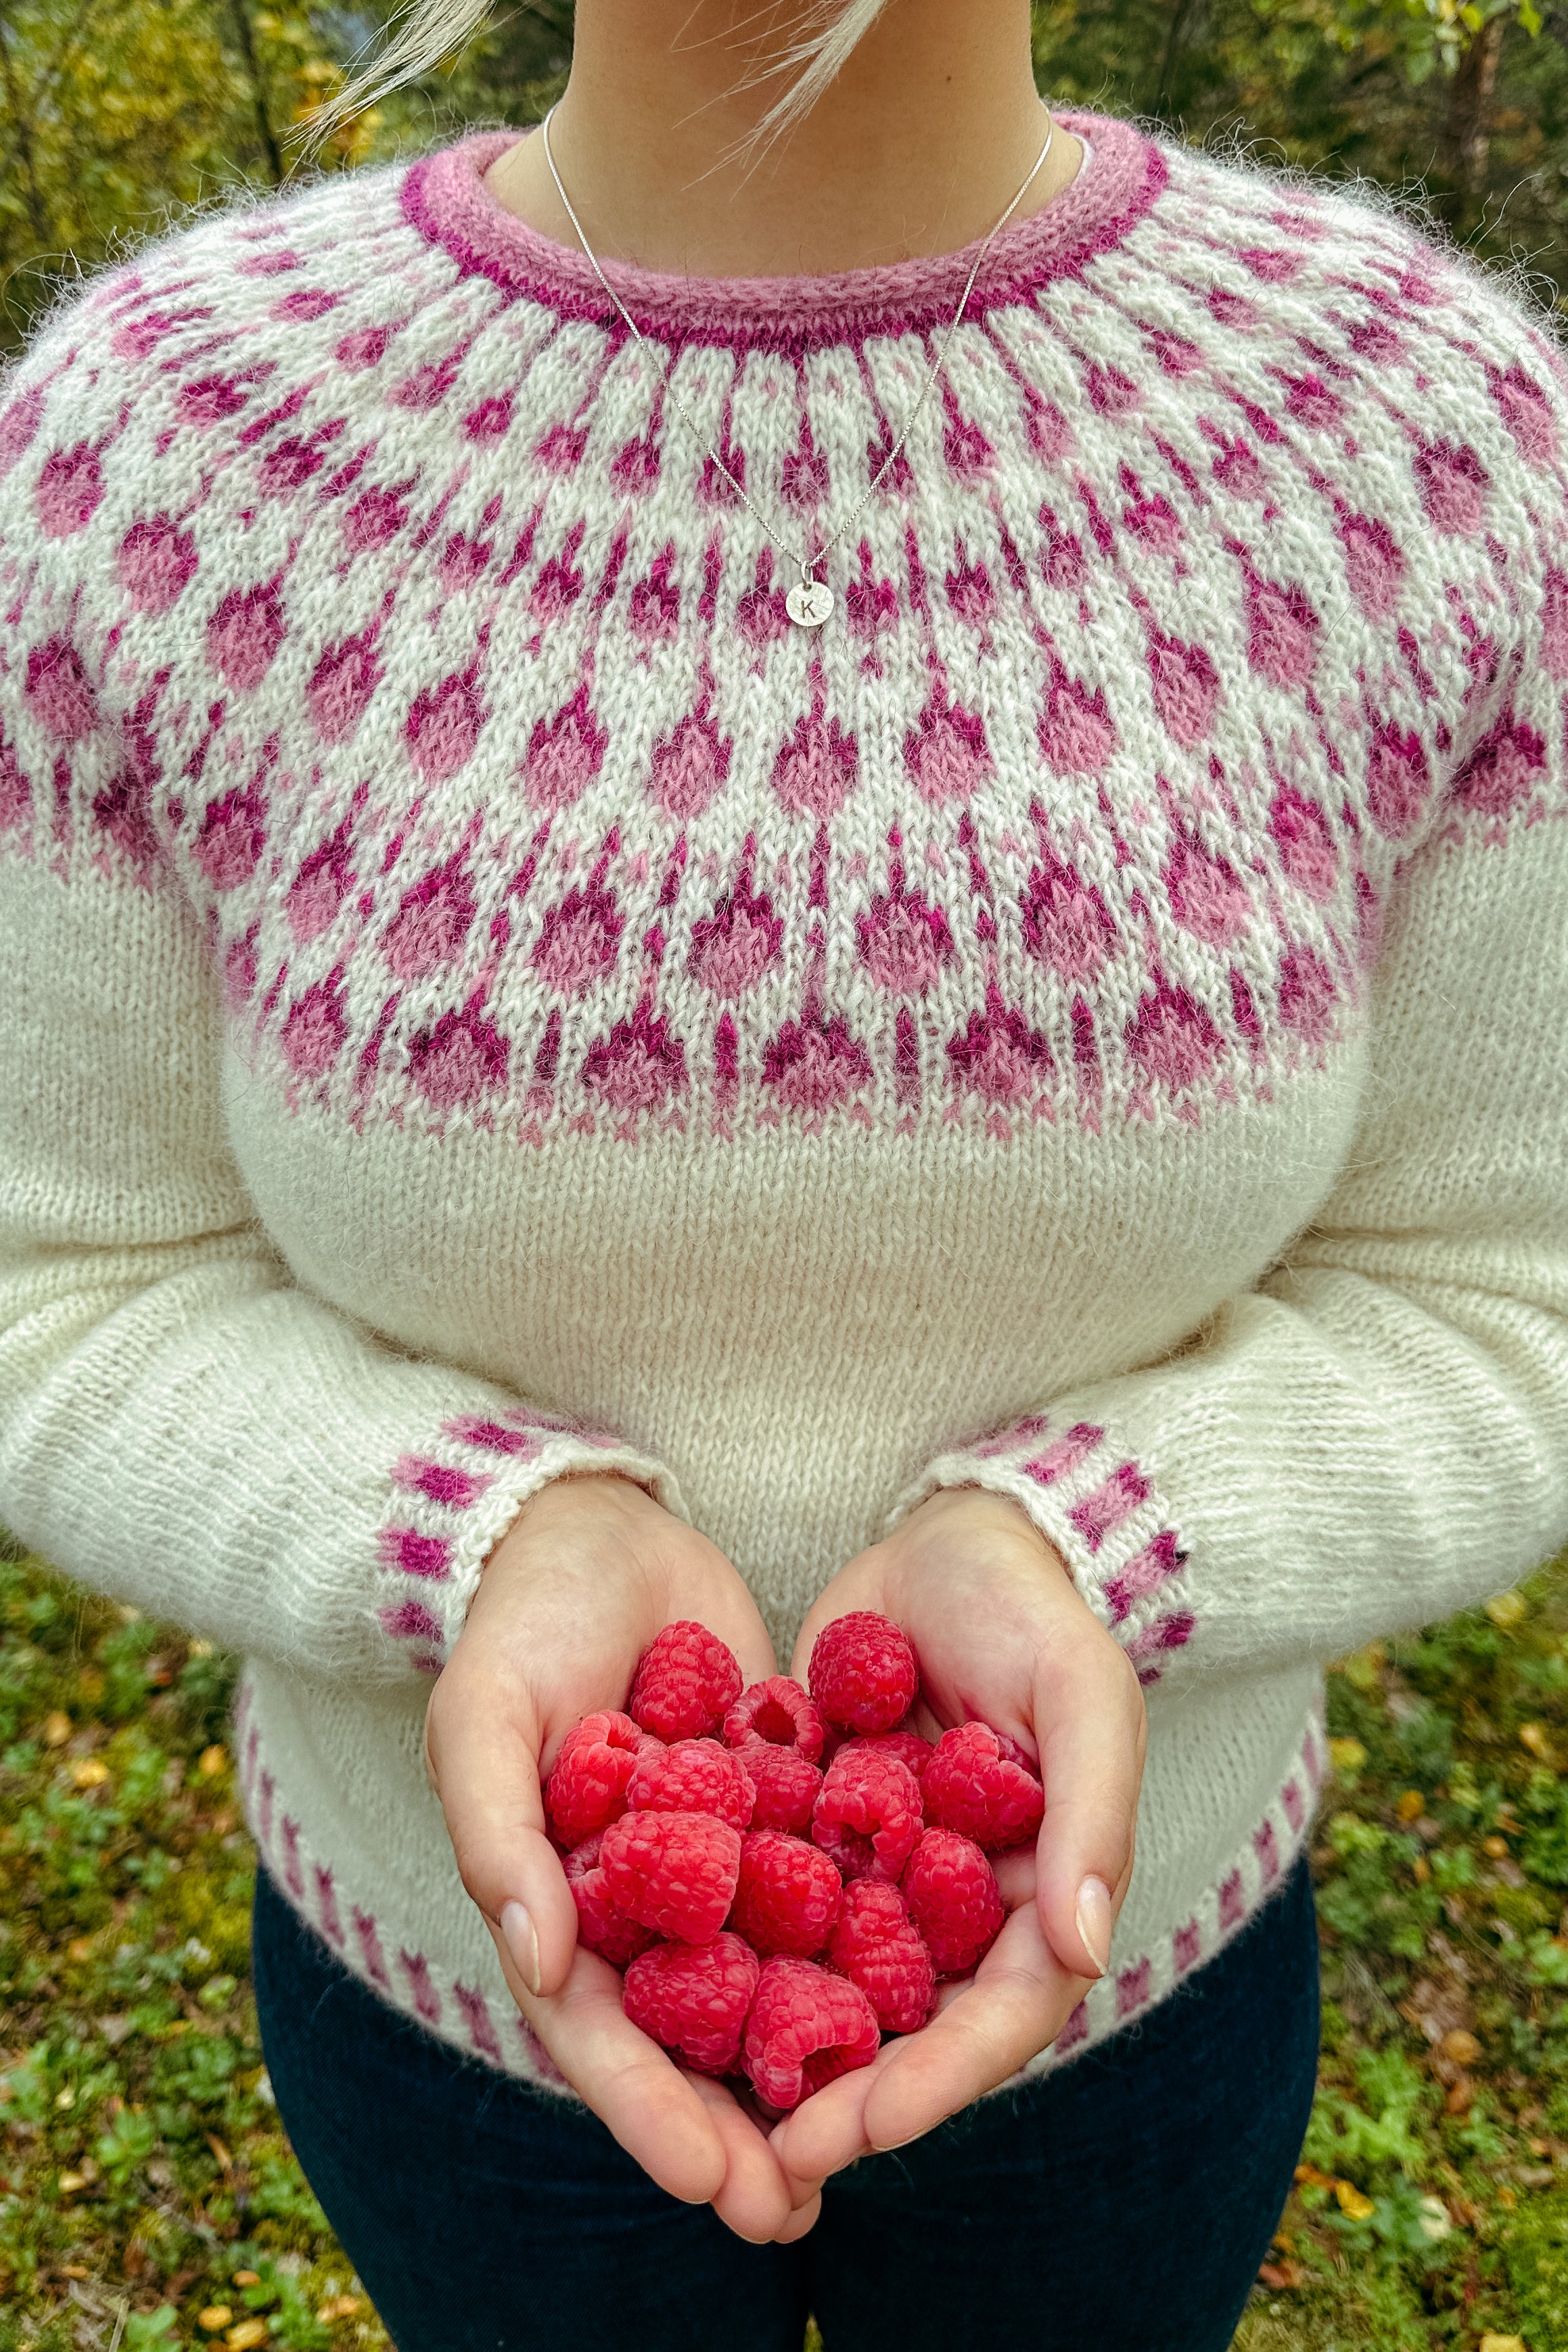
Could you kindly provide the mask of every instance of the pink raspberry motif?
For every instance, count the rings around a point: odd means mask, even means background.
[[[738,1748],[745,1739],[753,1738],[782,1748],[794,1748],[810,1762],[817,1763],[823,1752],[824,1727],[816,1705],[800,1685],[788,1676],[773,1676],[748,1687],[724,1717],[723,1737],[730,1748]]]
[[[867,1996],[880,2028],[887,2032],[913,2032],[928,2020],[934,1998],[935,1974],[931,1956],[911,1920],[902,1896],[895,1886],[864,1878],[846,1889],[840,1916],[830,1941],[827,1957],[830,1966],[857,1984]]]
[[[901,1886],[911,1919],[927,1947],[939,1978],[968,1975],[994,1940],[1003,1925],[1004,1908],[994,1873],[982,1850],[970,1840],[946,1829],[926,1829],[908,1864]]]
[[[899,1727],[887,1732],[846,1738],[834,1749],[834,1759],[854,1749],[870,1751],[890,1755],[905,1765],[920,1782],[933,1752],[931,1744],[918,1733],[906,1727]]]
[[[626,1807],[631,1811],[660,1811],[712,1814],[737,1831],[745,1829],[752,1819],[755,1791],[740,1758],[710,1739],[687,1739],[667,1748],[653,1747],[636,1765],[626,1789]]]
[[[704,1946],[679,1943],[659,1945],[635,1958],[626,1972],[623,1999],[626,2013],[641,2030],[694,2070],[717,2076],[735,2069],[746,2021],[759,1980],[762,1963],[739,1935],[724,1932]]]
[[[752,1831],[743,1838],[730,1926],[761,1954],[785,1952],[806,1958],[823,1950],[837,1917],[842,1894],[840,1876],[831,1861],[816,1846],[802,1839],[770,1831]]]
[[[920,1680],[913,1649],[899,1628],[875,1612],[854,1612],[827,1625],[814,1643],[807,1674],[810,1691],[827,1721],[844,1729],[862,1734],[889,1731],[899,1724],[913,1702]]]
[[[546,1785],[545,1799],[551,1826],[559,1844],[573,1849],[626,1812],[628,1783],[640,1755],[652,1742],[629,1717],[616,1711],[601,1711],[582,1718],[566,1736]]]
[[[741,1832],[714,1816],[686,1812],[649,1811],[625,1814],[605,1832],[600,1863],[613,1902],[624,1916],[653,1929],[670,1940],[697,1944],[710,1943],[722,1927],[735,1895],[742,1850]]]
[[[770,1829],[804,1836],[809,1832],[812,1813],[823,1780],[823,1771],[796,1748],[773,1745],[752,1734],[732,1751],[754,1787],[755,1803],[750,1825],[756,1829]]]
[[[623,1969],[657,1941],[653,1931],[624,1916],[615,1904],[605,1875],[600,1864],[603,1832],[598,1832],[564,1857],[563,1869],[578,1911],[578,1941],[616,1967]]]
[[[971,1721],[945,1731],[931,1753],[921,1785],[928,1823],[957,1832],[989,1853],[1023,1843],[1036,1836],[1043,1818],[1044,1798],[1041,1781],[1018,1758],[1015,1747],[982,1722]]]
[[[911,1770],[895,1756],[852,1742],[840,1750],[826,1771],[813,1815],[812,1834],[816,1843],[837,1866],[847,1881],[872,1878],[892,1884],[898,1881],[923,1828],[921,1786]]]
[[[777,2110],[788,2110],[843,2074],[871,2063],[880,2043],[877,2020],[864,1991],[847,1979],[795,1957],[771,1958],[762,1969],[745,2029],[742,2061],[745,2073],[762,2098]]]
[[[718,1730],[742,1689],[742,1675],[732,1653],[720,1638],[694,1621],[680,1621],[663,1628],[640,1660],[626,1711],[645,1729],[668,1742],[698,1738]]]

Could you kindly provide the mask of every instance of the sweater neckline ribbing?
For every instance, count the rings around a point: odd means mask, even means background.
[[[984,238],[945,254],[821,275],[690,278],[618,260],[605,261],[605,273],[643,331],[707,343],[795,349],[942,327],[950,320]],[[465,275],[476,274],[570,319],[616,321],[617,314],[584,255],[545,236],[503,207],[484,185],[483,173],[521,134],[509,129],[475,133],[414,163],[404,177],[400,201],[411,225],[450,254]],[[964,316],[1027,299],[1047,281],[1075,273],[1116,247],[1152,205],[1169,175],[1163,152],[1136,129],[1115,119],[1075,110],[1058,113],[1061,126],[1091,143],[1094,162],[1048,205],[998,232],[976,278]]]

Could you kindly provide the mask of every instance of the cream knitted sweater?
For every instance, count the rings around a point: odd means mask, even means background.
[[[419,1768],[422,1709],[489,1546],[538,1484],[580,1464],[626,1465],[735,1560],[782,1650],[832,1572],[938,1484],[980,1480],[1022,1500],[1146,1679],[1152,1728],[1137,1865],[1112,1963],[1043,2066],[1159,2001],[1263,1900],[1303,1841],[1322,1768],[1321,1662],[1378,1632],[1448,1612],[1530,1570],[1568,1534],[1568,604],[1563,362],[1506,293],[1386,213],[1070,115],[1094,158],[1068,193],[994,240],[939,389],[827,572],[839,612],[820,633],[790,625],[772,549],[676,414],[584,261],[505,215],[479,179],[509,132],[203,219],[80,289],[34,340],[0,411],[0,1515],[66,1570],[245,1653],[238,1738],[252,1827],[279,1884],[384,1998],[511,2073],[541,2076]],[[787,535],[828,534],[883,460],[953,308],[973,252],[830,278],[688,282],[626,267],[610,273],[711,439]]]

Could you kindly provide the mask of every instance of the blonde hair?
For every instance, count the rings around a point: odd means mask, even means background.
[[[313,151],[354,116],[401,86],[436,68],[468,39],[489,13],[494,0],[412,0],[378,57],[310,115],[304,126],[306,149]],[[787,133],[814,106],[887,4],[887,0],[805,0],[798,32],[780,54],[767,60],[740,89],[780,71],[795,73],[795,81],[731,153],[752,155]]]

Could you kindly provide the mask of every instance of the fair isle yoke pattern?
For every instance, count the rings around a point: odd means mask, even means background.
[[[782,564],[578,256],[504,214],[482,183],[506,131],[198,221],[62,304],[0,393],[0,892],[12,1000],[0,1051],[0,1514],[61,1567],[246,1653],[242,1761],[250,1822],[279,1884],[365,1982],[490,2063],[548,2080],[465,1895],[418,1760],[421,1716],[489,1549],[538,1486],[570,1470],[621,1468],[723,1548],[752,1588],[781,1654],[831,1573],[942,1486],[986,1485],[1023,1504],[1145,1683],[1152,1727],[1135,1872],[1113,1959],[1048,2064],[1165,1997],[1264,1900],[1305,1838],[1321,1771],[1321,1662],[1379,1631],[1445,1613],[1530,1570],[1568,1534],[1568,377],[1554,345],[1506,293],[1390,213],[1070,114],[1093,159],[1059,199],[997,236],[916,429],[825,571],[838,609],[820,632],[790,624]],[[695,281],[607,265],[707,438],[789,540],[814,550],[868,489],[910,412],[975,248],[826,278]]]

